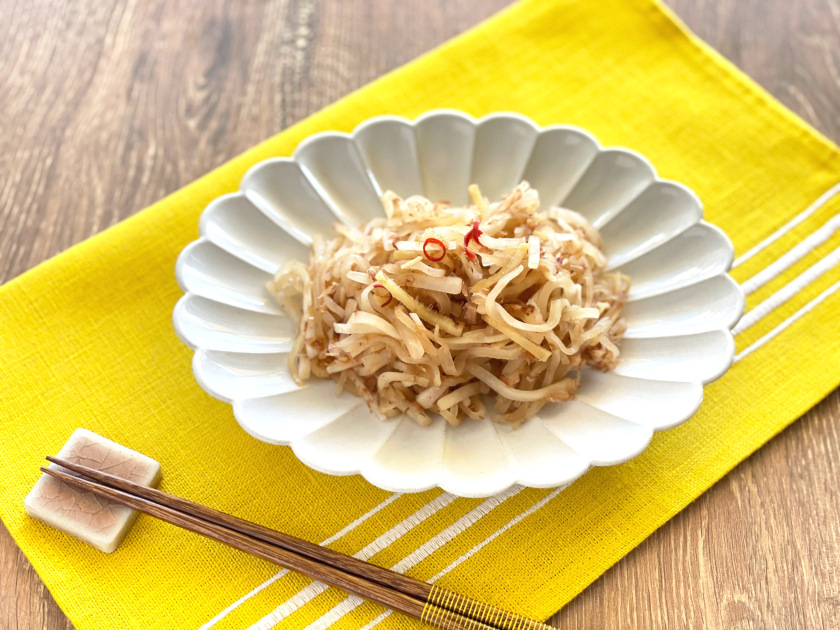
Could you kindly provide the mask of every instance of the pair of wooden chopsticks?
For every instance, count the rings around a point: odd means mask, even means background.
[[[42,467],[42,471],[78,489],[85,490],[279,565],[447,630],[552,630],[549,626],[491,606],[366,562],[167,493],[65,460],[47,456],[47,460],[69,471]]]

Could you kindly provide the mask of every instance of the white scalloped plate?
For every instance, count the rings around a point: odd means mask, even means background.
[[[436,109],[413,121],[395,117],[376,117],[358,126],[352,134],[322,133],[303,141],[291,158],[275,158],[259,163],[244,176],[239,192],[215,199],[200,219],[201,238],[185,248],[177,261],[176,276],[186,295],[177,303],[173,318],[177,334],[196,351],[193,366],[196,379],[209,394],[231,403],[240,426],[260,441],[291,446],[298,458],[314,469],[333,475],[361,474],[377,487],[409,493],[438,486],[458,496],[485,497],[517,484],[533,487],[558,487],[572,482],[591,466],[621,464],[642,452],[656,430],[671,428],[689,419],[701,404],[703,385],[721,376],[730,366],[735,350],[730,329],[742,315],[745,300],[739,287],[727,274],[734,253],[730,242],[720,230],[702,221],[702,203],[685,185],[659,179],[646,158],[626,149],[604,148],[587,132],[567,125],[541,128],[520,114],[500,113],[477,120],[460,112]],[[610,267],[623,270],[633,278],[630,300],[625,309],[628,330],[621,346],[623,362],[613,374],[586,370],[575,401],[550,405],[517,430],[488,421],[469,421],[454,429],[439,418],[429,427],[420,427],[406,417],[383,422],[374,418],[361,400],[347,393],[336,397],[334,382],[315,379],[299,388],[288,375],[285,356],[295,330],[265,289],[266,280],[289,259],[306,260],[313,232],[329,233],[336,219],[356,224],[381,214],[380,193],[388,188],[401,195],[422,194],[434,200],[467,203],[467,185],[477,182],[485,195],[494,200],[524,179],[539,191],[543,205],[561,205],[580,212],[602,231]]]

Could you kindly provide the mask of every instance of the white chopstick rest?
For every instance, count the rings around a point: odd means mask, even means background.
[[[28,515],[72,536],[106,553],[111,553],[116,549],[131,527],[138,513],[131,509],[96,496],[92,493],[79,491],[60,481],[47,475],[42,475],[24,501],[24,508]],[[76,429],[57,456],[68,461],[107,472],[116,476],[147,486],[156,487],[161,478],[161,466],[157,461],[85,429]],[[50,468],[61,468],[50,463]]]

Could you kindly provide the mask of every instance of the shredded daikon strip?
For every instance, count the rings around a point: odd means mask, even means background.
[[[396,278],[400,280],[405,277],[409,286],[413,288],[423,289],[448,294],[460,294],[463,287],[463,283],[460,277],[434,277],[421,273]]]
[[[447,387],[440,385],[432,386],[420,392],[416,397],[415,402],[426,409],[432,407],[437,401],[448,389]]]
[[[437,402],[438,407],[442,409],[448,409],[471,397],[480,393],[482,388],[482,383],[478,382],[474,382],[456,389],[445,396],[438,399]]]
[[[546,361],[551,355],[549,350],[537,344],[504,323],[489,316],[484,315],[484,318],[486,322],[498,330],[505,333],[511,340],[519,345],[532,354],[540,361]]]
[[[478,281],[473,285],[472,290],[475,293],[492,286],[516,267],[521,261],[524,256],[524,249],[517,247],[516,252],[506,262],[505,266],[492,276]]]
[[[363,284],[370,284],[370,278],[368,274],[356,271],[350,271],[345,274],[345,276],[347,279]]]
[[[427,275],[434,277],[444,277],[446,274],[446,269],[431,267],[423,262],[423,258],[418,256],[400,265],[401,269],[408,270],[415,270],[420,271]]]
[[[411,241],[398,241],[395,243],[397,250],[416,252],[422,252],[425,239],[419,242]],[[457,245],[457,241],[444,241],[444,243],[448,249],[456,249]]]
[[[411,296],[383,273],[381,271],[376,274],[376,280],[382,284],[392,295],[392,297],[400,302],[411,311],[417,314],[420,318],[434,326],[438,326],[443,330],[455,336],[460,335],[463,329],[463,324],[459,325],[449,318],[433,311]]]
[[[349,321],[345,324],[335,324],[334,328],[337,332],[345,334],[360,334],[381,333],[396,339],[401,339],[394,326],[382,318],[367,312],[357,311],[351,315]]]
[[[477,185],[472,184],[468,187],[468,191],[473,202],[480,216],[483,216],[487,212],[488,208],[487,202],[481,194]]]
[[[532,234],[528,239],[529,254],[528,261],[528,269],[537,269],[539,263],[540,243],[539,238]]]
[[[486,247],[497,250],[502,250],[511,247],[515,247],[524,243],[523,238],[494,238],[485,233],[477,240],[479,240],[480,244]]]
[[[486,384],[500,395],[514,401],[527,402],[533,402],[545,400],[554,401],[564,401],[572,398],[577,387],[575,380],[571,378],[565,378],[560,381],[546,387],[535,390],[520,390],[510,387],[483,367],[473,364],[469,369],[471,374]]]
[[[383,372],[378,375],[377,382],[379,389],[384,389],[389,383],[398,382],[404,385],[416,385],[422,387],[428,386],[428,379],[413,375],[396,372]]]

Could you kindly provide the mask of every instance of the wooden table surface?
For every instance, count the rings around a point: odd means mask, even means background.
[[[0,0],[0,281],[4,281],[161,198],[260,141],[471,26],[506,5],[509,0],[101,0],[84,4],[59,0]],[[840,629],[840,390],[836,392],[755,454],[616,565],[551,620],[562,629],[749,628]],[[830,139],[840,140],[840,0],[666,0],[692,29]],[[5,529],[0,524],[0,629],[64,630],[72,627]]]

